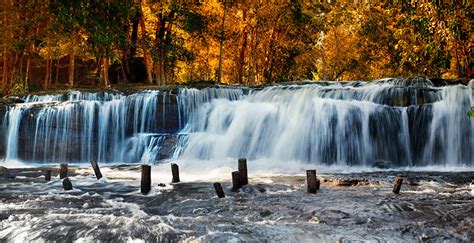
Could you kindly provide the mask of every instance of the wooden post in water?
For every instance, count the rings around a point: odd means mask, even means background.
[[[103,177],[101,173],[100,169],[97,162],[95,160],[91,160],[90,162],[94,170],[94,172],[96,176],[96,177],[98,180]]]
[[[64,179],[64,178],[68,177],[68,164],[60,164],[60,179]]]
[[[307,175],[307,192],[310,193],[316,193],[317,191],[318,185],[317,187],[316,170],[308,170],[306,171]]]
[[[51,180],[51,176],[52,170],[46,170],[45,175],[45,181],[50,181]]]
[[[232,185],[233,183],[232,191],[236,192],[237,191],[242,187],[241,180],[241,175],[239,171],[235,171],[233,172],[232,173]]]
[[[180,182],[179,173],[179,166],[177,164],[173,163],[171,164],[172,176],[172,183],[176,183]]]
[[[147,165],[141,165],[142,176],[141,177],[141,193],[146,195],[147,194],[150,192],[151,188],[151,166]]]
[[[320,180],[318,179],[316,179],[316,190],[319,191],[320,189]]]
[[[238,161],[238,170],[240,173],[241,181],[241,185],[247,185],[248,183],[248,175],[247,166],[247,162],[246,158],[240,158]]]
[[[66,177],[63,181],[63,187],[65,191],[72,190],[73,188],[72,184],[68,177]]]
[[[403,180],[403,179],[399,177],[398,176],[395,180],[393,187],[393,193],[398,194],[399,194]]]
[[[214,182],[214,188],[219,199],[220,198],[224,198],[225,196],[225,194],[221,185],[221,184],[216,182],[215,184]]]

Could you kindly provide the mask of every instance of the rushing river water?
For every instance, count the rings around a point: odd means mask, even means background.
[[[0,241],[171,241],[279,241],[302,242],[327,241],[474,241],[474,121],[466,114],[474,104],[474,84],[436,87],[426,78],[410,78],[346,83],[326,82],[290,84],[258,88],[221,86],[200,89],[188,88],[143,91],[129,94],[113,91],[88,92],[70,91],[53,95],[31,95],[19,98],[23,102],[0,104],[0,204]],[[230,192],[230,172],[236,169],[236,160],[241,157],[248,158],[250,185],[237,192]],[[153,164],[151,193],[145,196],[139,193],[140,173],[138,164]],[[322,190],[315,195],[306,193],[304,171],[315,167],[322,182]],[[58,176],[57,164],[66,162],[73,165],[69,174],[74,188],[66,193]],[[171,182],[169,162],[179,163],[183,183],[158,185]],[[342,187],[336,181],[353,177],[364,178],[365,184],[354,187]],[[89,166],[89,160],[98,160],[105,178],[96,181]],[[213,181],[222,181],[227,197],[223,199],[216,198],[212,185]],[[401,195],[394,195],[390,190],[395,176],[404,177]],[[53,181],[45,182],[43,176],[46,169],[53,169]]]

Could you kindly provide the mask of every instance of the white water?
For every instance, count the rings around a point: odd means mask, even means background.
[[[87,162],[93,158],[101,162],[131,162],[152,163],[167,157],[200,164],[208,160],[210,169],[226,166],[219,162],[232,161],[243,156],[254,161],[267,161],[258,165],[263,170],[285,171],[293,163],[300,165],[324,165],[330,167],[358,166],[363,168],[372,166],[375,161],[383,161],[389,167],[431,166],[472,168],[474,161],[474,119],[469,119],[466,114],[470,107],[474,105],[472,87],[459,85],[436,88],[426,79],[404,80],[386,79],[375,82],[325,83],[275,86],[257,90],[221,87],[201,89],[180,89],[176,95],[158,91],[146,91],[130,95],[99,93],[70,92],[64,95],[48,96],[29,96],[25,98],[26,103],[12,106],[2,115],[5,138],[4,148],[6,161],[23,160],[34,162]]]
[[[445,87],[440,90],[439,100],[431,105],[403,107],[382,105],[376,102],[381,102],[395,85],[389,84],[370,84],[359,87],[343,87],[339,84],[333,84],[326,87],[316,85],[273,87],[254,92],[238,100],[215,99],[201,106],[189,120],[187,130],[189,135],[181,157],[190,160],[198,158],[202,160],[246,157],[254,160],[264,158],[276,164],[294,160],[314,164],[348,165],[369,166],[376,160],[392,161],[392,165],[403,166],[422,165],[471,166],[474,159],[472,151],[474,144],[473,127],[474,121],[465,116],[469,107],[473,105],[471,90],[462,86]],[[411,138],[421,136],[423,128],[427,130],[426,138],[417,139],[423,144],[421,151],[413,151]],[[414,118],[430,119],[423,124],[415,124],[410,133],[408,110]],[[413,152],[419,159],[414,160]],[[421,111],[413,110],[422,107]]]

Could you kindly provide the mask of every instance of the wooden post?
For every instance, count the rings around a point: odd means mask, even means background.
[[[316,179],[316,190],[319,191],[320,189],[320,180],[318,179]]]
[[[60,179],[62,179],[68,177],[68,164],[61,164],[60,167]]]
[[[403,180],[402,178],[397,177],[395,180],[393,187],[393,193],[398,194],[399,194]]]
[[[216,182],[215,184],[214,182],[214,188],[219,199],[220,198],[224,198],[225,196],[225,194],[221,185],[221,184]]]
[[[248,175],[247,166],[247,162],[246,158],[240,158],[238,161],[238,170],[240,173],[241,181],[241,185],[247,185],[248,183]]]
[[[241,180],[241,175],[239,171],[236,171],[232,172],[232,182],[233,186],[232,191],[237,191],[242,187]]]
[[[307,192],[310,193],[316,193],[317,191],[316,170],[308,170],[306,171],[307,175]]]
[[[143,194],[147,194],[150,192],[151,188],[151,166],[147,165],[141,165],[142,174],[141,181],[141,193]]]
[[[51,176],[52,170],[46,170],[45,175],[45,181],[50,181],[51,180]]]
[[[176,183],[180,182],[179,173],[179,166],[176,164],[172,163],[171,165],[172,175],[173,179],[172,177],[172,183]]]
[[[67,190],[72,190],[73,188],[72,184],[68,177],[66,177],[63,181],[63,186],[64,190],[69,191]]]
[[[97,179],[99,179],[103,177],[101,173],[100,169],[97,162],[93,160],[90,161],[90,162],[94,170],[94,172],[96,176]]]

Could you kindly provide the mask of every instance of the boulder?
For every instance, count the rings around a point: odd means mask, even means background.
[[[381,169],[387,169],[391,168],[392,163],[390,161],[382,160],[377,160],[372,163],[372,167],[373,167]]]

